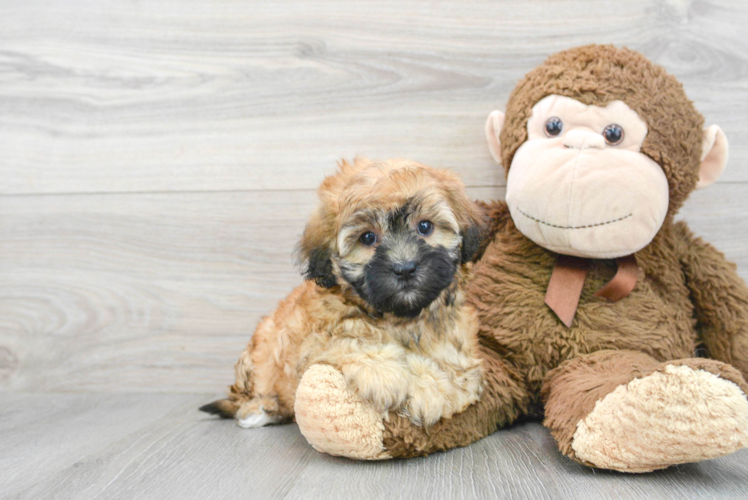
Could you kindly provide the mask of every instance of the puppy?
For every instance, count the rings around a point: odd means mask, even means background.
[[[236,418],[240,426],[250,428],[289,421],[294,417],[295,390],[306,368],[315,363],[327,363],[342,371],[349,388],[384,416],[394,410],[418,425],[429,426],[464,409],[479,398],[482,387],[481,364],[477,356],[477,320],[474,310],[466,304],[463,287],[470,274],[470,261],[479,246],[484,223],[480,209],[467,197],[463,185],[455,174],[402,159],[379,162],[356,158],[353,163],[341,162],[337,173],[325,179],[318,191],[320,204],[305,229],[299,250],[307,280],[280,303],[276,312],[262,320],[235,367],[236,379],[228,398],[203,406],[201,410],[228,418]]]

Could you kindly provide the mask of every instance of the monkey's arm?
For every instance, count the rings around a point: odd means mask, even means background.
[[[737,273],[735,264],[727,261],[722,253],[700,238],[696,238],[684,222],[680,222],[675,225],[675,231],[680,243],[680,257],[695,310],[697,329],[701,339],[708,349],[710,357],[731,364],[740,370],[745,378],[748,374],[748,288]]]

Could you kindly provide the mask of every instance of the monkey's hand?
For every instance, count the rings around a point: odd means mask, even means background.
[[[748,288],[737,273],[735,264],[728,262],[722,253],[709,244],[694,236],[684,222],[680,222],[675,225],[675,231],[678,238],[680,257],[694,306],[700,339],[708,349],[710,357],[730,364],[739,369],[744,377],[748,377]]]

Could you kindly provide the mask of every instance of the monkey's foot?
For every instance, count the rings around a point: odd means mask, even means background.
[[[348,389],[343,374],[330,365],[314,364],[304,374],[296,391],[295,408],[296,420],[303,435],[316,450],[333,455],[357,459],[376,460],[391,458],[384,450],[383,443],[384,426],[381,415]]]
[[[668,364],[656,372],[620,386],[597,402],[593,410],[579,422],[571,444],[577,458],[596,467],[629,472],[647,472],[677,464],[694,462],[726,455],[748,445],[748,398],[737,384],[708,371],[683,365]]]

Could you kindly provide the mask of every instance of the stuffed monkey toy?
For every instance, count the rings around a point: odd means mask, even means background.
[[[674,77],[633,50],[593,45],[560,52],[529,73],[511,93],[505,115],[495,110],[485,124],[490,150],[507,172],[507,201],[485,205],[492,223],[467,293],[479,314],[484,391],[478,404],[425,430],[393,412],[381,421],[366,420],[366,403],[348,390],[338,375],[313,365],[303,376],[296,397],[296,416],[302,433],[316,449],[332,454],[373,459],[415,456],[469,444],[521,418],[542,418],[564,455],[589,466],[631,472],[644,472],[729,454],[748,445],[748,289],[721,253],[691,233],[686,224],[673,219],[691,191],[714,182],[726,166],[728,142],[718,126],[703,128],[703,120]],[[709,357],[693,357],[700,346]]]

